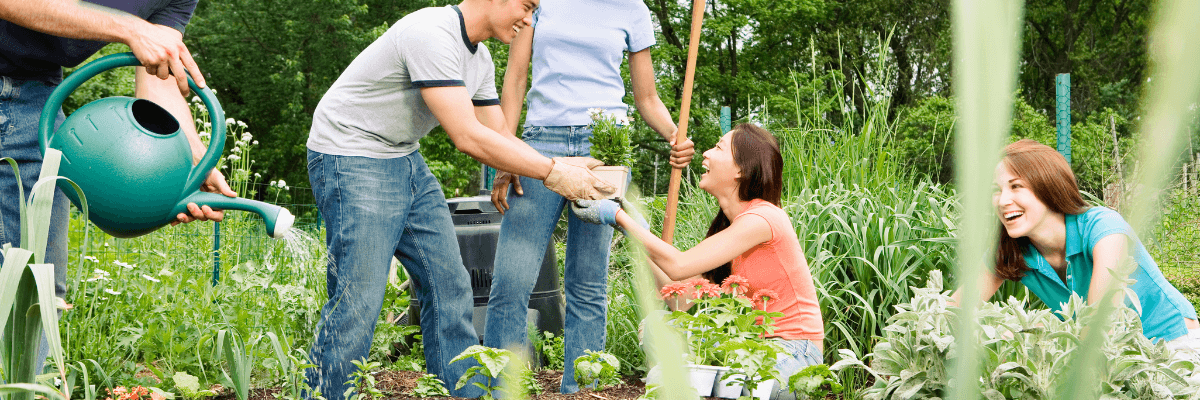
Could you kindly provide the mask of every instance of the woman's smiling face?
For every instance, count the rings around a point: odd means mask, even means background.
[[[732,142],[733,134],[737,131],[732,131],[723,136],[714,147],[704,152],[702,165],[706,171],[701,175],[699,187],[707,192],[715,194],[723,190],[731,188],[736,189],[738,185],[737,179],[741,176],[741,168],[735,163]]]
[[[1013,174],[1006,163],[1002,162],[996,167],[994,185],[993,202],[997,215],[1010,237],[1015,238],[1029,236],[1032,232],[1036,232],[1053,213],[1036,195],[1026,180]]]

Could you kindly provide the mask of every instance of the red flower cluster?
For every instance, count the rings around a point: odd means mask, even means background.
[[[669,300],[677,296],[683,295],[687,292],[688,286],[685,282],[674,282],[665,286],[660,289],[660,295],[663,300]]]
[[[753,294],[752,298],[754,303],[756,307],[760,307],[765,311],[768,302],[775,300],[779,298],[779,294],[775,291],[770,289],[760,289]]]
[[[749,282],[747,278],[737,275],[730,274],[723,282],[722,287],[725,293],[735,296],[743,296],[749,292]]]
[[[108,389],[109,395],[111,395],[104,400],[141,400],[148,397],[154,399],[152,398],[160,397],[152,394],[146,387],[140,386],[136,386],[128,389],[123,386],[118,386],[120,387]]]

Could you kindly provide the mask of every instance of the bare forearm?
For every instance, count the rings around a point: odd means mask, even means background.
[[[128,43],[128,33],[140,24],[149,24],[133,15],[114,10],[86,4],[75,0],[0,0],[0,18],[30,29],[60,37]]]
[[[525,93],[527,85],[525,71],[515,72],[510,70],[506,73],[503,91],[501,98],[501,107],[505,121],[505,127],[500,130],[501,133],[515,136],[520,124],[520,114],[523,107]]]
[[[642,117],[650,127],[669,143],[675,141],[673,135],[676,131],[677,127],[673,121],[671,115],[657,95],[639,102],[638,109]]]
[[[683,253],[671,245],[665,242],[643,227],[625,212],[617,212],[617,223],[645,247],[650,260],[655,266],[655,270],[663,276],[667,282],[685,278],[678,270],[678,261]],[[656,273],[656,280],[663,282]]]
[[[456,148],[482,163],[507,172],[536,179],[543,180],[549,175],[554,162],[543,156],[523,142],[512,136],[499,134],[481,125],[477,125],[478,129],[467,133],[465,140],[455,140]]]
[[[143,67],[137,67],[135,74],[135,97],[150,100],[166,110],[180,123],[181,129],[187,138],[190,145],[194,163],[202,158],[207,149],[199,137],[190,108],[183,97],[176,89],[173,81],[162,80],[148,74]],[[224,121],[213,121],[213,123],[224,123]]]

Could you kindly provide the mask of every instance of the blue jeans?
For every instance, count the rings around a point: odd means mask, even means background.
[[[796,398],[787,387],[789,378],[797,372],[807,367],[823,363],[823,356],[820,349],[810,340],[792,340],[772,339],[774,343],[782,347],[783,351],[778,354],[775,368],[779,378],[779,382],[771,395],[771,400],[787,400]]]
[[[508,202],[511,207],[504,215],[499,236],[487,315],[485,345],[494,348],[525,347],[527,342],[526,309],[553,232],[566,204],[565,198],[547,189],[540,180],[519,177],[525,195],[517,196],[515,191],[509,191]],[[579,390],[574,378],[574,360],[583,354],[585,349],[599,352],[605,348],[607,283],[609,252],[613,231],[611,226],[585,223],[568,211],[568,224],[564,286],[566,305],[564,341],[564,373],[560,389],[561,393],[573,393]],[[570,127],[526,127],[523,140],[545,157],[590,156],[590,126]]]
[[[349,377],[356,369],[351,361],[367,358],[384,298],[392,255],[400,260],[414,283],[413,287],[422,305],[420,318],[427,370],[445,382],[454,396],[475,398],[483,393],[472,384],[460,390],[452,389],[464,371],[475,364],[465,360],[450,365],[451,359],[478,341],[471,320],[473,309],[473,293],[467,272],[462,262],[452,220],[440,185],[419,153],[392,159],[376,159],[325,154],[308,150],[308,171],[317,206],[325,222],[328,251],[327,282],[328,301],[323,307],[310,357],[317,367],[306,372],[309,384],[331,400],[343,400]]]
[[[27,201],[32,187],[39,178],[43,159],[39,148],[38,129],[41,111],[56,86],[34,80],[19,80],[0,76],[0,152],[0,158],[7,157],[16,159],[21,177],[19,181],[7,162],[0,162],[0,244],[9,243],[16,247],[22,247],[19,207],[21,201]],[[50,223],[47,249],[27,249],[38,253],[45,251],[45,262],[55,265],[55,295],[63,299],[66,293],[68,224],[70,203],[62,191],[56,188]],[[40,372],[49,350],[44,337],[38,351],[39,365],[34,367]],[[60,109],[55,122],[55,129],[63,122],[64,117]],[[18,197],[18,181],[24,189],[25,200]],[[0,263],[4,257],[0,255]]]

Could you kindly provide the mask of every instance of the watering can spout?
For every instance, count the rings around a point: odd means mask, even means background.
[[[213,193],[198,191],[187,197],[176,206],[176,212],[187,212],[187,203],[194,203],[201,206],[206,205],[214,209],[250,211],[259,214],[264,220],[268,236],[278,239],[283,239],[294,224],[295,217],[285,208],[255,200],[231,197]]]

